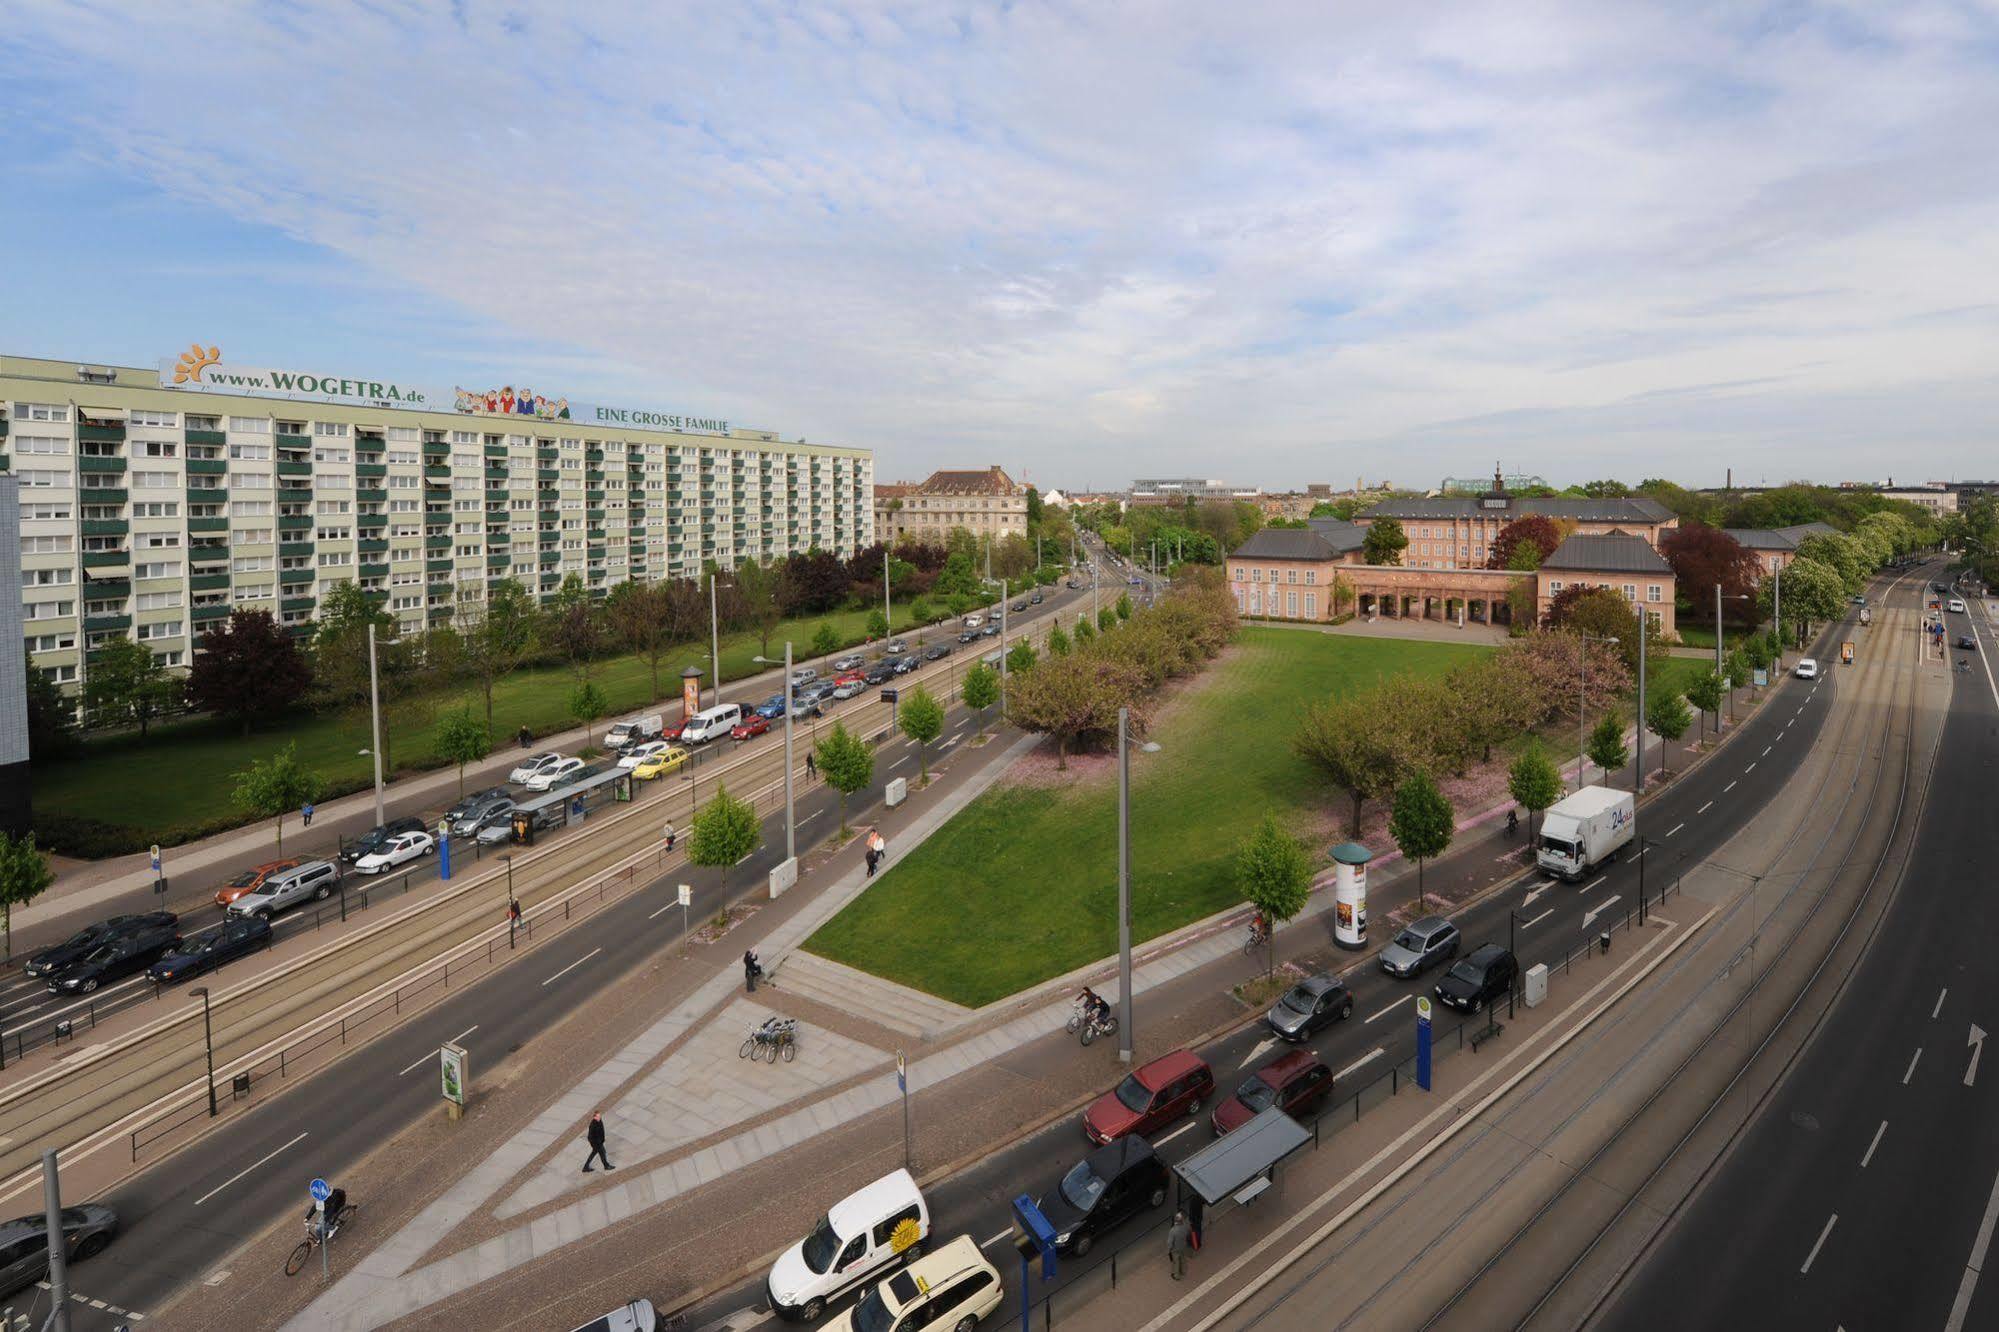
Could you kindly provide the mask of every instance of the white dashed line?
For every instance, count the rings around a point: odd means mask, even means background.
[[[1371,1023],[1407,1003],[1411,1002],[1416,997],[1413,993],[1393,1002],[1364,1019],[1364,1023]]]
[[[1737,782],[1731,781],[1724,789],[1724,794],[1733,789]]]
[[[981,1248],[985,1248],[1007,1237],[1014,1232],[1009,1228],[993,1235],[979,1242]]]
[[[1860,1163],[1862,1169],[1867,1167],[1887,1127],[1887,1122],[1885,1118],[1880,1124],[1873,1138]]]
[[[1923,1049],[1919,1046],[1912,1056],[1902,1080],[1902,1085],[1908,1085]]]
[[[1335,1076],[1336,1081],[1344,1078],[1375,1060],[1383,1056],[1385,1052],[1382,1048],[1378,1047],[1338,1072]]]
[[[1682,823],[1677,825],[1667,833],[1664,835],[1670,837],[1674,835],[1684,827],[1684,823]]]
[[[1837,1220],[1837,1214],[1832,1214],[1829,1218],[1816,1242],[1799,1270],[1801,1275],[1808,1274],[1813,1262]]]
[[[1155,1146],[1162,1145],[1191,1130],[1195,1127],[1195,1121],[1191,1119],[1178,1128],[1160,1137],[1154,1144]]]
[[[1584,886],[1579,892],[1586,893],[1599,886],[1606,881],[1607,876],[1600,876],[1599,878]]]
[[[540,984],[544,987],[579,967],[603,951],[600,946],[584,956],[546,979]]]
[[[195,1201],[194,1205],[198,1207],[235,1183],[284,1152],[304,1139],[308,1134],[303,1132],[221,1184]]]
[[[1759,757],[1767,756],[1771,751],[1772,746],[1766,746]]]
[[[1518,927],[1521,929],[1529,928],[1540,921],[1546,918],[1554,912],[1554,908],[1550,908],[1545,910],[1531,919],[1520,922]]]
[[[1931,1015],[1933,1021],[1939,1014],[1943,1003],[1948,992],[1947,986],[1939,993]]]
[[[1751,764],[1747,766],[1744,770],[1745,775],[1753,771],[1757,764],[1752,762]]]

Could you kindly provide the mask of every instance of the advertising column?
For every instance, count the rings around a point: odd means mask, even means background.
[[[1366,899],[1366,874],[1373,853],[1358,843],[1349,842],[1334,847],[1331,852],[1336,868],[1334,892],[1335,918],[1334,932],[1335,943],[1342,948],[1356,951],[1365,947],[1367,926]]]

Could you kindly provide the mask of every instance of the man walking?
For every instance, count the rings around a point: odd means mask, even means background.
[[[868,878],[874,877],[879,861],[879,856],[871,842],[867,847],[864,855]]]
[[[1184,1277],[1188,1255],[1191,1248],[1191,1228],[1183,1211],[1176,1212],[1168,1233],[1168,1247],[1172,1278],[1177,1282]]]
[[[308,827],[310,826],[314,813],[314,806],[309,800],[302,805],[301,813],[303,826]]]
[[[812,751],[808,751],[805,764],[808,781],[816,777],[817,768],[816,765],[816,757]]]
[[[591,1150],[582,1171],[589,1174],[594,1168],[594,1162],[601,1159],[607,1172],[615,1169],[605,1152],[606,1135],[600,1112],[594,1112],[586,1134],[586,1138]]]
[[[743,960],[746,980],[746,989],[750,994],[755,992],[757,981],[763,972],[756,951],[752,949],[746,949]]]

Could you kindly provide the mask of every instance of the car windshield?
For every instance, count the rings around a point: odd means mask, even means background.
[[[854,1307],[851,1322],[856,1332],[891,1332],[894,1323],[894,1319],[881,1297],[879,1286],[869,1289]]]
[[[1560,838],[1543,836],[1541,844],[1542,849],[1565,857],[1573,858],[1576,853],[1576,848],[1573,842]]]
[[[1394,945],[1415,952],[1421,952],[1425,946],[1425,939],[1410,930],[1403,930],[1393,941]]]
[[[1316,1004],[1316,995],[1302,986],[1296,986],[1286,992],[1281,1002],[1283,1007],[1301,1014],[1309,1014],[1313,1012]]]
[[[258,877],[258,872],[253,870],[242,873],[230,880],[227,886],[238,888],[247,888],[253,885]],[[79,935],[70,942],[75,942],[84,936]]]
[[[81,960],[83,964],[94,964],[107,962],[117,955],[117,951],[114,946],[107,944],[98,947],[85,954]]]
[[[1482,969],[1468,959],[1459,962],[1451,968],[1448,974],[1450,978],[1476,985],[1482,980]]]
[[[1128,1075],[1116,1090],[1116,1097],[1124,1106],[1135,1112],[1143,1112],[1151,1106],[1153,1094],[1135,1075]]]
[[[822,1215],[811,1233],[802,1244],[802,1256],[808,1268],[816,1274],[824,1274],[829,1271],[840,1249],[841,1239],[831,1226],[829,1217]]]
[[[1080,1211],[1087,1212],[1092,1209],[1104,1190],[1105,1181],[1093,1171],[1087,1160],[1079,1163],[1062,1178],[1060,1192],[1066,1200]]]
[[[1260,1077],[1252,1077],[1241,1084],[1236,1093],[1236,1098],[1252,1112],[1259,1113],[1272,1105],[1276,1097],[1276,1089]]]

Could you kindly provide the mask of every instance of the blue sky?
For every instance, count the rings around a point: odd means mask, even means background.
[[[994,4],[443,6],[395,1],[109,7],[23,0],[0,32],[0,158],[9,166],[0,237],[11,259],[0,349],[147,365],[199,338],[244,364],[329,367],[439,385],[529,382],[572,398],[691,412],[876,450],[884,479],[997,461],[1045,486],[1111,486],[1138,475],[1194,473],[1271,486],[1385,477],[1413,485],[1505,466],[1559,478],[1672,476],[1689,481],[1993,476],[1999,400],[1999,15],[1979,4],[1639,6],[1561,1],[1430,5]]]

